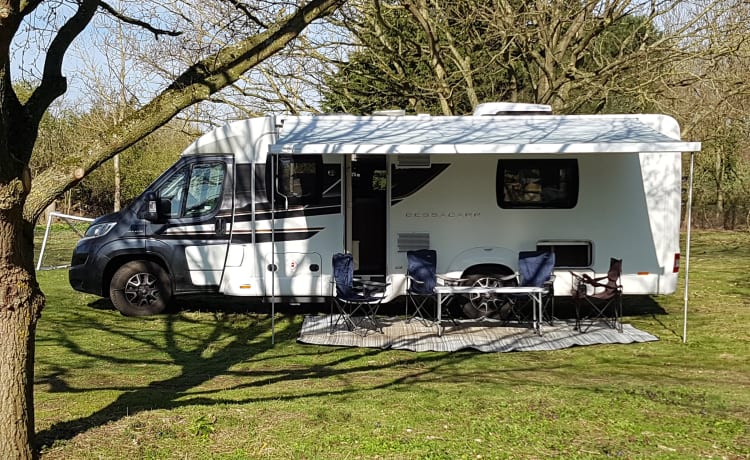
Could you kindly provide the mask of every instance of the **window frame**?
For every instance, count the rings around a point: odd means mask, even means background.
[[[498,206],[503,209],[571,209],[577,206],[580,190],[580,177],[578,160],[573,158],[553,159],[499,159],[497,163],[496,178],[496,201]],[[538,199],[514,199],[508,197],[508,191],[515,187],[519,195],[538,197]],[[517,178],[515,182],[508,182],[508,172]],[[517,189],[520,181],[525,181],[524,189]],[[535,185],[539,188],[529,189],[529,185]],[[553,197],[552,193],[564,194]],[[550,198],[545,200],[545,192]],[[523,174],[524,169],[527,173]]]
[[[287,209],[291,207],[296,207],[320,204],[323,196],[322,183],[326,169],[321,155],[269,155],[266,167],[266,191],[267,197],[274,196],[274,209]],[[303,174],[310,177],[296,177],[300,180],[299,185],[302,189],[302,194],[293,194],[289,187],[279,188],[283,183],[281,179],[282,167],[289,164],[293,165],[302,164],[310,164],[315,169],[310,173],[292,173],[291,181],[296,176]],[[275,177],[271,178],[272,170]]]
[[[207,161],[193,162],[184,164],[166,177],[154,190],[159,198],[170,198],[179,197],[179,206],[175,212],[171,212],[164,217],[171,220],[192,219],[199,219],[207,217],[215,213],[219,208],[223,200],[227,174],[227,167],[226,162],[217,160],[215,161]],[[222,180],[218,186],[218,195],[214,198],[214,202],[211,208],[207,208],[194,213],[188,214],[187,206],[189,198],[190,188],[194,183],[194,170],[197,168],[214,168],[218,166],[220,170],[218,177]],[[175,183],[178,179],[181,182],[179,192],[170,197],[165,197],[163,193],[165,187]],[[216,173],[210,173],[214,177]]]

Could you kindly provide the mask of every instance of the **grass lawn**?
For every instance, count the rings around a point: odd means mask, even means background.
[[[580,347],[552,352],[484,354],[476,352],[438,353],[320,347],[295,342],[304,316],[287,312],[276,316],[276,344],[272,347],[270,319],[261,307],[243,313],[225,307],[213,312],[205,302],[198,308],[188,302],[180,313],[150,318],[125,318],[95,297],[78,293],[69,288],[65,269],[38,273],[48,303],[38,327],[35,389],[37,430],[43,459],[226,459],[271,458],[279,459],[408,458],[481,459],[508,458],[750,458],[750,283],[745,273],[750,265],[750,233],[700,232],[694,234],[688,343],[682,344],[682,289],[674,296],[655,298],[659,307],[644,315],[637,304],[627,308],[625,321],[658,336],[661,341],[642,344]]]

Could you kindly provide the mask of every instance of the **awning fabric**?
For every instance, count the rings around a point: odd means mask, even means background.
[[[270,152],[278,154],[467,154],[581,154],[659,152],[688,152],[700,150],[700,142],[682,142],[679,138],[679,128],[672,118],[661,115],[486,116],[438,116],[364,117],[334,116],[289,117],[284,120],[278,141],[270,147]]]

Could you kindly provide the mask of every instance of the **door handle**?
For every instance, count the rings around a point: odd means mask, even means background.
[[[225,223],[225,219],[223,218],[217,218],[215,222],[215,234],[221,236],[225,235],[226,234]]]

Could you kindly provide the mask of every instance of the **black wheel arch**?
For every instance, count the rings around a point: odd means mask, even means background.
[[[485,263],[471,266],[466,268],[462,275],[462,279],[472,275],[479,275],[496,274],[504,276],[512,274],[516,272],[511,268],[506,265],[497,263]]]

